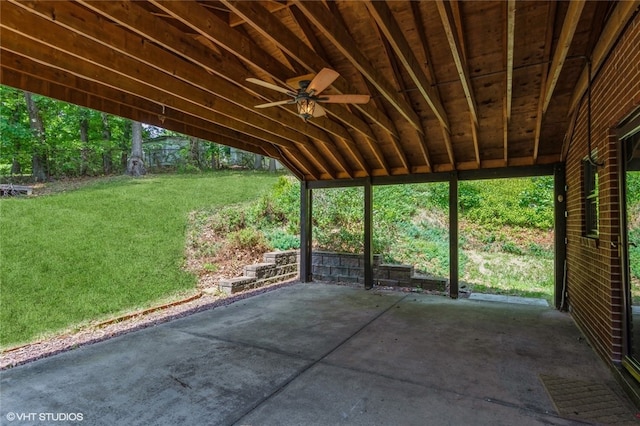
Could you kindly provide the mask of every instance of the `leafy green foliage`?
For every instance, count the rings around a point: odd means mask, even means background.
[[[521,263],[526,264],[526,255],[538,259],[553,260],[553,252],[548,243],[526,237],[526,243],[520,242],[522,232],[528,230],[529,234],[545,234],[553,222],[552,197],[552,178],[532,178],[513,180],[460,182],[461,226],[460,239],[461,249],[459,263],[462,276],[466,279],[475,279],[474,275],[467,272],[476,262],[474,253],[500,253],[511,256],[519,256]],[[449,246],[448,207],[449,190],[447,182],[390,186],[373,187],[373,239],[374,251],[383,255],[385,262],[413,264],[419,272],[443,276],[449,276]],[[355,253],[363,250],[363,188],[350,188],[313,190],[313,244],[318,249]],[[254,223],[264,233],[271,248],[283,249],[299,247],[299,186],[293,179],[282,177],[272,192],[247,209],[247,227]],[[489,213],[482,213],[481,209],[488,209]]]
[[[247,228],[243,228],[228,234],[228,238],[231,248],[238,249],[255,249],[261,251],[268,251],[266,240],[263,234],[254,228],[248,227]]]
[[[81,174],[96,175],[104,174],[105,158],[109,157],[111,164],[119,165],[122,152],[128,152],[130,144],[130,120],[108,115],[103,121],[103,114],[96,111],[37,95],[32,96],[40,112],[45,130],[45,146],[36,146],[37,141],[30,128],[29,119],[23,91],[0,85],[0,97],[2,101],[0,112],[0,132],[2,136],[0,155],[0,167],[3,174],[16,173],[27,174],[31,173],[31,155],[41,149],[47,160],[46,164],[49,176],[76,176]],[[88,121],[88,141],[85,145],[81,140],[80,123],[83,119]],[[104,134],[106,124],[110,137],[105,139]]]
[[[460,194],[468,192],[466,209],[461,206],[461,213],[462,217],[482,225],[495,228],[507,225],[511,226],[542,229],[551,229],[553,225],[553,179],[549,176],[527,179],[512,179],[477,181],[460,183]],[[460,199],[462,204],[463,197],[461,194]],[[478,196],[481,192],[482,196]]]

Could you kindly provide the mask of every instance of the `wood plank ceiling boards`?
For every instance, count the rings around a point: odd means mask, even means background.
[[[239,1],[231,0],[180,2],[162,0],[49,2],[8,0],[0,2],[0,83],[131,118],[279,159],[301,180],[316,181],[384,177],[409,180],[433,173],[543,165],[559,162],[575,108],[587,89],[586,57],[591,59],[593,73],[597,72],[627,21],[637,12],[639,0],[603,4],[593,1],[475,1],[439,0],[432,2],[390,1]],[[320,95],[360,94],[372,97],[368,104],[321,104],[327,114],[303,121],[292,103],[257,109],[255,105],[287,100],[287,95],[246,80],[252,78],[295,91],[302,76],[310,80],[325,67],[340,74]]]

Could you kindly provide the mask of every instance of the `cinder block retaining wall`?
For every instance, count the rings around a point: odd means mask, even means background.
[[[364,256],[360,254],[353,254],[319,251],[314,251],[312,255],[312,270],[313,278],[317,280],[364,283]],[[416,287],[428,290],[435,290],[444,291],[446,286],[446,279],[416,274],[412,265],[389,264],[381,263],[381,255],[374,255],[373,263],[374,267],[374,284],[384,286]]]
[[[286,281],[298,277],[298,260],[299,252],[296,250],[273,252],[265,253],[263,258],[264,262],[256,264],[245,266],[244,271],[244,275],[240,277],[222,280],[219,284],[220,291],[227,294],[232,294],[249,289],[258,288],[266,285]]]
[[[219,290],[227,294],[233,294],[238,292],[292,279],[298,276],[299,253],[296,249],[291,251],[271,252],[265,254],[263,263],[245,266],[243,277],[222,280],[219,284]],[[322,251],[314,251],[312,255],[312,273],[315,280],[342,282],[364,283],[364,256],[360,254],[353,254]],[[446,286],[446,279],[416,274],[412,265],[382,264],[380,255],[374,255],[374,281],[375,285],[388,286],[415,287],[430,290],[444,291]]]

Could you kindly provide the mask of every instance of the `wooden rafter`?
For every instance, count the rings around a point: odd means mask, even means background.
[[[391,11],[385,2],[379,1],[368,1],[367,6],[371,14],[401,63],[442,126],[449,130],[449,125],[448,118],[437,93],[431,86],[403,33],[393,16]]]
[[[447,38],[452,56],[455,63],[458,74],[465,96],[472,119],[477,127],[478,119],[477,107],[466,62],[464,60],[465,55],[462,49],[461,42],[458,37],[458,33],[455,27],[454,19],[451,7],[448,3],[443,0],[437,0],[436,3]]]
[[[2,81],[14,87],[51,97],[64,98],[79,105],[153,125],[195,136],[210,141],[272,157],[279,160],[297,176],[303,178],[304,172],[299,167],[294,165],[284,149],[280,149],[274,145],[265,145],[264,140],[221,126],[212,126],[212,123],[195,116],[188,115],[171,108],[159,108],[158,104],[136,96],[119,92],[115,89],[77,76],[61,70],[54,70],[32,60],[5,50],[0,50],[3,59],[1,67]],[[312,168],[310,175],[315,173]],[[137,104],[136,108],[130,107]]]
[[[155,41],[170,50],[180,49],[180,53],[209,71],[211,75],[207,80],[199,83],[204,88],[219,96],[243,107],[246,111],[251,111],[274,120],[272,125],[267,124],[266,129],[275,129],[279,127],[278,123],[285,123],[288,127],[331,146],[330,152],[334,158],[349,175],[350,170],[338,153],[332,141],[319,128],[306,126],[292,113],[284,114],[276,109],[268,111],[254,110],[255,99],[250,96],[245,92],[225,83],[223,78],[227,75],[217,76],[221,68],[213,66],[206,53],[198,50],[198,46],[188,44],[188,40],[181,39],[179,34],[169,28],[160,29],[157,24],[150,22],[146,24],[141,23],[140,13],[126,13],[136,11],[119,7],[113,2],[99,2],[90,4],[94,9],[117,21],[121,25],[133,30],[135,25],[129,20],[135,19],[137,31],[144,37]],[[123,52],[143,60],[147,58],[158,67],[171,62],[167,53],[150,45],[146,50],[152,50],[146,55],[134,52]],[[246,71],[226,61],[226,68],[234,77],[234,82],[246,75]],[[174,75],[181,77],[190,84],[197,80],[198,68],[193,69],[190,74],[182,74],[175,70],[180,68],[173,68]],[[304,143],[304,138],[291,134],[293,143]],[[323,167],[329,175],[333,175],[332,166],[325,162]],[[247,121],[256,119],[250,115],[243,117],[239,116]],[[135,46],[135,43],[124,43],[125,46]],[[339,129],[341,137],[346,135],[343,130]],[[318,156],[318,152],[312,152],[311,156]],[[130,6],[136,9],[136,4]],[[237,114],[242,114],[236,109]],[[71,15],[76,16],[77,12]]]
[[[61,33],[54,27],[58,23],[49,22],[33,14],[22,13],[17,9],[4,7],[5,2],[0,6],[4,17],[9,16],[16,18],[13,14],[19,13],[20,19],[14,20],[27,25],[20,25],[20,34],[14,29],[3,25],[3,47],[10,51],[31,57],[43,64],[66,70],[84,78],[94,79],[100,75],[100,80],[107,84],[143,98],[154,101],[161,105],[171,107],[193,115],[204,117],[219,125],[236,130],[287,148],[293,147],[296,136],[292,134],[289,140],[282,137],[283,133],[269,132],[263,129],[265,123],[258,119],[248,125],[246,120],[240,120],[234,115],[232,105],[225,104],[225,113],[221,114],[204,105],[204,98],[201,105],[192,100],[198,98],[197,89],[181,84],[174,79],[165,76],[122,55],[112,48],[108,49],[91,40],[80,37],[75,37],[70,33]],[[136,79],[112,70],[114,66],[120,69],[137,69],[140,76]],[[37,39],[44,43],[53,34],[57,34],[55,47],[50,44],[38,44]],[[171,90],[179,90],[184,98],[171,97]],[[29,44],[24,41],[24,36],[31,38]],[[154,81],[151,86],[148,81]]]
[[[382,38],[382,42],[387,52],[387,57],[393,72],[392,76],[404,97],[408,98],[406,90],[407,90],[406,86],[402,78],[399,65],[395,55],[386,39]],[[408,173],[411,167],[402,148],[399,143],[394,145],[397,154],[401,161],[403,167]],[[379,107],[386,111],[385,107],[382,103]],[[419,135],[424,133],[417,132]],[[428,160],[428,157],[424,157]]]
[[[640,0],[623,1],[602,5],[584,0],[557,4],[551,0],[528,2],[505,0],[478,4],[461,0],[332,2],[324,0],[247,1],[93,0],[61,1],[5,0],[0,3],[1,53],[0,82],[158,125],[279,159],[303,180],[327,180],[534,165],[565,159],[567,146],[557,145],[569,128],[570,133],[588,85],[586,72],[577,65],[591,63],[594,79],[602,78],[598,73],[625,32],[634,35]],[[256,104],[287,99],[285,94],[247,81],[251,76],[282,86],[304,74],[316,74],[323,68],[336,69],[342,74],[323,94],[370,93],[371,101],[361,105],[327,105],[327,115],[301,121],[293,104],[257,110]],[[585,59],[568,67],[569,57]]]
[[[474,148],[475,161],[478,168],[480,165],[479,144],[478,137],[478,117],[477,106],[465,58],[466,56],[463,42],[460,38],[455,21],[456,18],[449,3],[445,3],[444,0],[437,0],[436,3],[444,29],[446,34],[450,49],[467,102],[471,119],[471,128],[472,140]],[[450,137],[445,136],[445,141],[449,140],[448,145],[451,145]],[[455,14],[459,17],[459,11]],[[449,155],[453,158],[453,152]],[[460,27],[462,22],[459,22]]]
[[[513,89],[513,73],[514,51],[515,29],[516,0],[508,0],[505,24],[506,46],[505,54],[506,58],[505,98],[504,102],[503,139],[504,161],[508,162],[508,131],[511,120],[512,101]]]
[[[434,70],[429,47],[426,35],[426,30],[423,24],[422,16],[419,2],[410,2],[413,20],[422,48],[426,64],[425,71],[425,76],[430,85],[434,88],[435,95],[440,99],[440,95],[435,80],[435,72]],[[451,165],[455,165],[455,159],[451,143],[449,130],[443,132],[445,147],[447,151]],[[429,148],[426,139],[421,140],[423,154],[427,157],[427,163],[431,171],[432,165],[429,152]]]
[[[376,68],[372,66],[362,53],[356,47],[357,45],[344,26],[340,25],[337,21],[324,5],[316,2],[299,2],[297,5],[314,25],[323,31],[325,35],[338,49],[379,91],[405,118],[416,130],[422,131],[418,116],[408,103],[401,98],[388,81]]]
[[[289,29],[273,16],[259,2],[234,1],[222,0],[234,13],[242,17],[245,22],[271,41],[311,73],[315,73],[325,67],[332,68],[332,66],[296,37]],[[367,104],[354,106],[376,123],[390,132],[395,131],[395,127],[389,119]],[[357,90],[340,77],[331,86],[340,93],[357,93]]]
[[[231,53],[239,57],[248,64],[259,69],[284,86],[293,72],[270,56],[265,54],[255,43],[236,29],[227,27],[223,21],[194,2],[157,1],[151,0],[153,4],[184,24],[189,26],[214,43],[219,44]],[[348,126],[370,138],[374,137],[367,125],[356,117],[347,113],[343,107],[335,105],[328,105],[324,108],[333,116]],[[315,119],[312,123],[323,129],[335,133],[339,128],[333,121],[324,119]],[[340,137],[350,140],[351,136],[341,131]],[[246,85],[248,89],[254,91],[258,89]]]
[[[274,125],[283,122],[290,128],[327,143],[332,144],[322,130],[304,125],[292,111],[289,117],[277,109],[259,111],[255,111],[253,107],[257,101],[243,90],[230,85],[225,85],[224,80],[240,85],[246,84],[244,79],[250,75],[245,69],[227,61],[219,60],[213,58],[195,44],[183,38],[178,30],[167,26],[161,27],[158,22],[142,20],[144,15],[138,6],[134,3],[121,7],[115,2],[87,2],[87,6],[146,38],[155,42],[167,49],[186,57],[209,72],[212,77],[205,83],[212,85],[215,81],[218,91],[214,93],[230,101],[241,105],[246,109],[274,119]],[[341,127],[328,126],[326,130],[348,138],[349,134]],[[197,82],[198,69],[194,68],[188,78],[191,83]],[[165,61],[169,61],[169,56],[158,49],[149,56],[156,55],[166,57]],[[175,69],[174,73],[181,71],[188,65],[184,65]]]
[[[565,18],[560,36],[553,57],[548,76],[546,80],[546,86],[544,92],[542,114],[544,115],[552,98],[552,95],[559,78],[575,33],[582,12],[585,4],[585,0],[575,0],[570,2]]]
[[[551,48],[553,37],[555,22],[556,6],[556,2],[549,2],[547,17],[548,23],[546,31],[545,44],[543,59],[541,66],[542,70],[541,75],[541,91],[539,99],[538,106],[534,139],[533,159],[535,164],[538,158],[540,140],[544,115],[543,107],[544,108],[546,84],[549,73],[549,61],[551,53]]]

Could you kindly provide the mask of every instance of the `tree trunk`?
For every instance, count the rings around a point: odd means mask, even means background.
[[[17,158],[14,157],[12,160],[11,173],[11,175],[18,175],[22,173],[21,165]]]
[[[276,164],[276,160],[272,158],[269,158],[269,172],[276,172],[277,169]]]
[[[254,161],[254,169],[257,170],[262,170],[263,167],[262,166],[263,156],[258,154],[255,154]]]
[[[102,154],[103,172],[106,175],[111,174],[113,170],[113,166],[111,144],[111,131],[108,118],[108,114],[104,113],[101,113],[102,125],[102,138],[104,142],[105,149],[104,149]]]
[[[30,119],[30,128],[36,140],[32,154],[32,172],[33,178],[37,181],[45,181],[47,177],[46,166],[46,149],[45,130],[38,106],[33,99],[31,93],[25,91],[24,95]]]
[[[201,169],[200,154],[200,140],[195,137],[189,137],[189,163]]]
[[[213,170],[216,170],[220,168],[220,151],[221,151],[219,146],[214,144],[211,150],[211,166]]]
[[[143,162],[142,141],[142,123],[134,121],[132,123],[132,147],[131,154],[129,157],[127,165],[127,174],[134,176],[141,176],[147,173]]]
[[[231,147],[230,150],[230,161],[231,165],[239,165],[240,163],[240,152],[238,149]]]
[[[82,109],[80,119],[80,138],[82,145],[81,151],[81,155],[80,176],[86,176],[88,171],[89,132],[89,127],[88,110]]]

